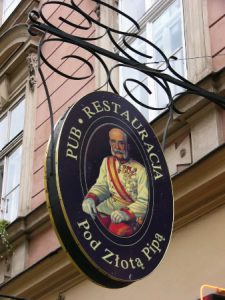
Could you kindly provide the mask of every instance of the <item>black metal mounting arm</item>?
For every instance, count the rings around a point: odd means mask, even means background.
[[[87,51],[95,57],[99,61],[106,73],[106,83],[97,89],[102,89],[105,85],[109,85],[116,94],[120,94],[112,81],[112,71],[120,67],[132,68],[137,72],[139,72],[150,78],[163,89],[168,98],[168,104],[163,107],[153,107],[143,103],[141,100],[136,98],[128,88],[127,83],[132,82],[141,87],[149,94],[153,92],[142,82],[134,78],[129,78],[123,81],[123,85],[128,96],[140,105],[148,109],[161,110],[169,109],[170,111],[168,122],[164,132],[163,145],[165,144],[165,138],[169,123],[172,118],[173,112],[180,114],[182,113],[175,106],[174,100],[179,96],[183,94],[193,94],[201,96],[211,101],[225,109],[225,99],[217,94],[210,92],[195,85],[176,72],[170,64],[178,58],[174,57],[167,57],[162,50],[150,41],[141,36],[139,24],[129,16],[116,8],[100,0],[91,0],[98,5],[102,5],[126,18],[133,23],[136,33],[127,33],[105,25],[89,15],[79,7],[71,0],[70,4],[59,1],[52,1],[43,3],[39,11],[32,11],[29,16],[30,22],[28,29],[31,35],[43,34],[39,47],[39,71],[41,75],[43,84],[45,80],[40,65],[40,59],[51,69],[60,75],[72,80],[82,80],[91,77],[94,73],[94,66],[86,59],[80,56],[74,55],[69,53],[62,57],[61,60],[72,59],[76,59],[85,64],[90,69],[90,74],[81,77],[65,74],[52,64],[48,60],[43,53],[42,48],[45,44],[54,41],[66,43],[75,45]],[[45,8],[52,5],[59,5],[59,7],[65,7],[70,10],[70,14],[75,13],[83,17],[84,22],[77,24],[73,23],[62,16],[58,17],[61,24],[65,24],[73,29],[73,34],[65,32],[58,27],[45,17]],[[161,62],[165,67],[163,69],[151,68],[147,66],[152,63],[153,57],[132,47],[128,42],[128,39],[139,40],[147,46],[152,48],[154,53],[161,57]],[[107,35],[116,50],[115,52],[111,52],[98,46],[92,42],[102,38]],[[79,35],[79,32],[83,32],[92,28],[93,24],[102,28],[105,30],[104,34],[98,37]],[[182,88],[182,92],[173,96],[169,84],[173,84]],[[48,91],[47,84],[44,84],[49,104],[51,119],[53,121],[50,96]],[[103,57],[109,58],[117,63],[110,69],[105,62]],[[114,37],[114,33],[118,33],[123,44],[122,47]],[[148,62],[142,63],[135,58],[135,54],[138,56]],[[52,134],[54,125],[52,121]],[[166,74],[167,71],[172,75]],[[129,50],[124,50],[124,47]]]
[[[78,37],[71,35],[53,27],[43,24],[34,24],[30,26],[30,30],[37,29],[45,33],[47,32],[59,38],[64,42],[70,43],[80,47],[87,50],[97,56],[97,54],[107,57],[119,62],[124,65],[138,70],[149,76],[158,78],[163,80],[163,81],[172,83],[181,87],[191,92],[191,93],[199,95],[212,101],[221,106],[225,109],[225,98],[221,97],[216,94],[203,89],[193,84],[185,79],[181,80],[171,76],[165,73],[163,73],[156,69],[150,68],[147,66],[138,62],[119,55],[102,48],[90,43],[83,40]],[[112,89],[117,93],[116,89],[109,79],[109,83]],[[167,59],[168,69],[170,64],[169,59]],[[146,40],[149,43],[153,44]]]

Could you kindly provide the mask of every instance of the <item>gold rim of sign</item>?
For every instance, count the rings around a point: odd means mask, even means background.
[[[75,243],[81,251],[84,256],[91,264],[91,265],[103,275],[111,279],[116,283],[131,283],[140,280],[141,278],[133,281],[122,279],[117,278],[112,276],[103,269],[97,265],[93,259],[89,256],[81,244],[73,230],[65,208],[59,182],[58,164],[59,144],[61,138],[63,127],[66,121],[66,119],[71,110],[74,108],[74,104],[68,111],[61,122],[59,132],[57,136],[56,144],[54,152],[55,158],[55,180],[56,184],[57,194],[64,218],[64,220]],[[47,202],[48,210],[50,213],[50,218],[52,222],[55,231],[59,239],[60,243],[67,254],[73,262],[74,265],[83,273],[93,281],[93,279],[85,272],[80,268],[71,256],[63,242],[57,229],[55,222],[54,217],[52,213],[51,208],[47,186],[47,157],[51,139],[50,139],[48,143],[47,148],[45,162],[45,191]],[[172,186],[172,181],[170,176],[168,175],[171,189],[171,193],[173,204],[172,224],[168,243],[161,259],[158,263],[157,266],[162,262],[168,249],[169,245],[171,241],[171,236],[173,231],[174,215],[174,200],[173,202],[174,196]],[[159,147],[162,153],[163,153],[161,146],[158,139],[154,134],[158,144],[157,146]],[[169,175],[167,164],[165,164],[168,173]],[[145,277],[150,274],[146,274],[143,278]]]

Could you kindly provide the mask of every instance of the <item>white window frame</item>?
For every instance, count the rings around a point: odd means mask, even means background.
[[[23,147],[20,143],[16,148],[12,150],[9,154],[4,157],[4,163],[5,173],[3,170],[3,184],[1,202],[1,218],[8,221],[8,222],[12,222],[16,219],[18,215],[19,199],[19,194],[20,182],[18,181],[15,186],[14,186],[8,191],[6,191],[6,187],[8,180],[9,168],[8,170],[9,164],[9,160],[11,156],[12,155],[21,148]],[[9,202],[10,197],[11,197],[14,192],[16,192],[16,198],[14,198],[14,202],[13,204]],[[21,163],[22,155],[20,155],[20,167],[19,169],[21,174]],[[22,150],[23,149],[19,150],[22,151]],[[20,179],[20,174],[19,177]]]
[[[159,1],[157,0],[144,0],[145,6],[145,11],[144,16],[148,10],[155,4],[155,2]],[[118,6],[119,10],[122,10],[122,4],[120,0],[119,0],[119,4]],[[121,15],[119,15],[119,26],[121,22]],[[138,0],[135,0],[136,3],[138,3]],[[143,17],[142,15],[141,19]],[[135,19],[134,17],[133,19]],[[136,21],[138,21],[137,19]],[[122,29],[121,31],[123,31]]]
[[[19,205],[20,183],[21,173],[22,167],[21,168],[22,161],[22,150],[21,148],[20,163],[20,174],[18,175],[19,179],[18,182],[10,191],[6,192],[7,179],[8,175],[8,164],[10,156],[22,146],[23,135],[25,115],[25,111],[24,110],[23,126],[20,132],[19,132],[10,140],[8,140],[4,147],[0,151],[0,159],[3,163],[3,179],[1,183],[0,200],[0,219],[3,219],[9,222],[13,222],[17,217],[19,213]],[[19,98],[2,114],[1,118],[7,115],[8,119],[7,122],[8,134],[9,138],[9,129],[11,120],[10,119],[12,112],[23,100],[25,109],[25,96]],[[11,194],[11,193],[17,189],[18,189],[18,195],[16,199],[16,204],[15,211],[8,211],[8,205],[7,200],[8,200],[7,196]]]

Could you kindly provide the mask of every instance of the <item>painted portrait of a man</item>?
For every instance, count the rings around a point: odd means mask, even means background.
[[[101,164],[99,175],[96,181],[89,190],[83,201],[82,206],[83,211],[91,216],[93,219],[98,218],[101,224],[111,233],[120,237],[128,237],[135,233],[143,222],[149,203],[149,197],[148,178],[146,170],[144,166],[129,156],[129,148],[127,135],[121,128],[112,128],[109,132],[109,143],[111,150],[111,155],[104,158]]]

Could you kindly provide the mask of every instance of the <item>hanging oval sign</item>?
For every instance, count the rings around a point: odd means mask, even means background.
[[[106,287],[113,288],[119,288],[141,279],[151,273],[161,261],[169,244],[173,223],[173,198],[171,181],[165,159],[157,139],[147,121],[138,110],[125,99],[117,95],[107,92],[93,92],[80,100],[60,119],[54,131],[54,136],[49,143],[45,166],[46,190],[50,215],[59,238],[63,247],[78,267],[93,281]]]

